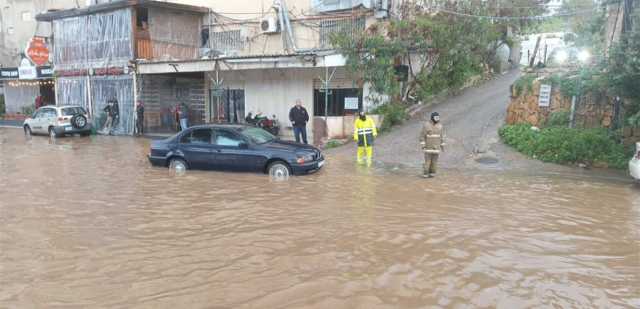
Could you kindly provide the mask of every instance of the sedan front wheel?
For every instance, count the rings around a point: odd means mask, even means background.
[[[169,167],[170,169],[175,171],[178,172],[183,172],[187,170],[187,164],[183,159],[177,158],[173,158],[170,160]]]
[[[281,161],[277,161],[270,164],[267,170],[271,178],[277,180],[284,180],[288,179],[291,174],[291,170],[289,166],[285,163]]]

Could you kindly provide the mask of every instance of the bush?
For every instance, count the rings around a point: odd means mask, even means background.
[[[570,111],[557,111],[559,112],[555,112],[551,113],[544,124],[545,127],[566,127],[569,125],[570,119]]]
[[[5,114],[6,113],[5,100],[4,95],[0,95],[0,116]]]
[[[532,74],[528,74],[519,78],[513,85],[513,87],[515,87],[516,96],[519,96],[525,92],[523,91],[529,92],[533,91],[533,82],[536,78],[536,76]]]
[[[529,125],[508,125],[501,128],[499,133],[503,141],[517,150],[531,157],[547,162],[566,164],[603,162],[607,163],[609,167],[621,169],[626,167],[628,159],[632,154],[631,149],[626,149],[611,136],[606,129],[575,129],[563,127],[551,127],[536,131],[532,130]]]
[[[35,106],[33,105],[26,105],[28,106],[23,106],[21,109],[22,114],[29,116],[31,116],[35,111]]]
[[[329,149],[336,148],[342,145],[342,143],[340,141],[336,140],[330,140],[324,145],[324,149]]]
[[[395,103],[387,103],[376,108],[370,113],[375,114],[379,114],[384,116],[383,121],[380,131],[383,132],[389,130],[392,126],[400,124],[406,120],[408,116],[405,106]]]

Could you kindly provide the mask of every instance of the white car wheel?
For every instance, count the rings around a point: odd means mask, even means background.
[[[279,161],[275,162],[274,162],[269,165],[268,170],[270,177],[275,180],[285,180],[289,178],[291,174],[291,171],[288,165],[287,166],[284,162]]]

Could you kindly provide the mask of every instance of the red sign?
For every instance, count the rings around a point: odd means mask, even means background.
[[[38,66],[43,66],[49,63],[49,50],[45,41],[45,37],[33,37],[30,41],[26,49],[26,54],[33,63]]]

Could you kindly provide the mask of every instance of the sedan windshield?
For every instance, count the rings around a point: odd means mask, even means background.
[[[244,136],[248,137],[253,143],[260,144],[266,143],[275,140],[276,138],[275,136],[264,130],[257,128],[246,128],[241,131],[241,132]]]
[[[78,114],[85,114],[85,112],[83,108],[81,107],[67,107],[61,109],[62,116],[72,116]]]

